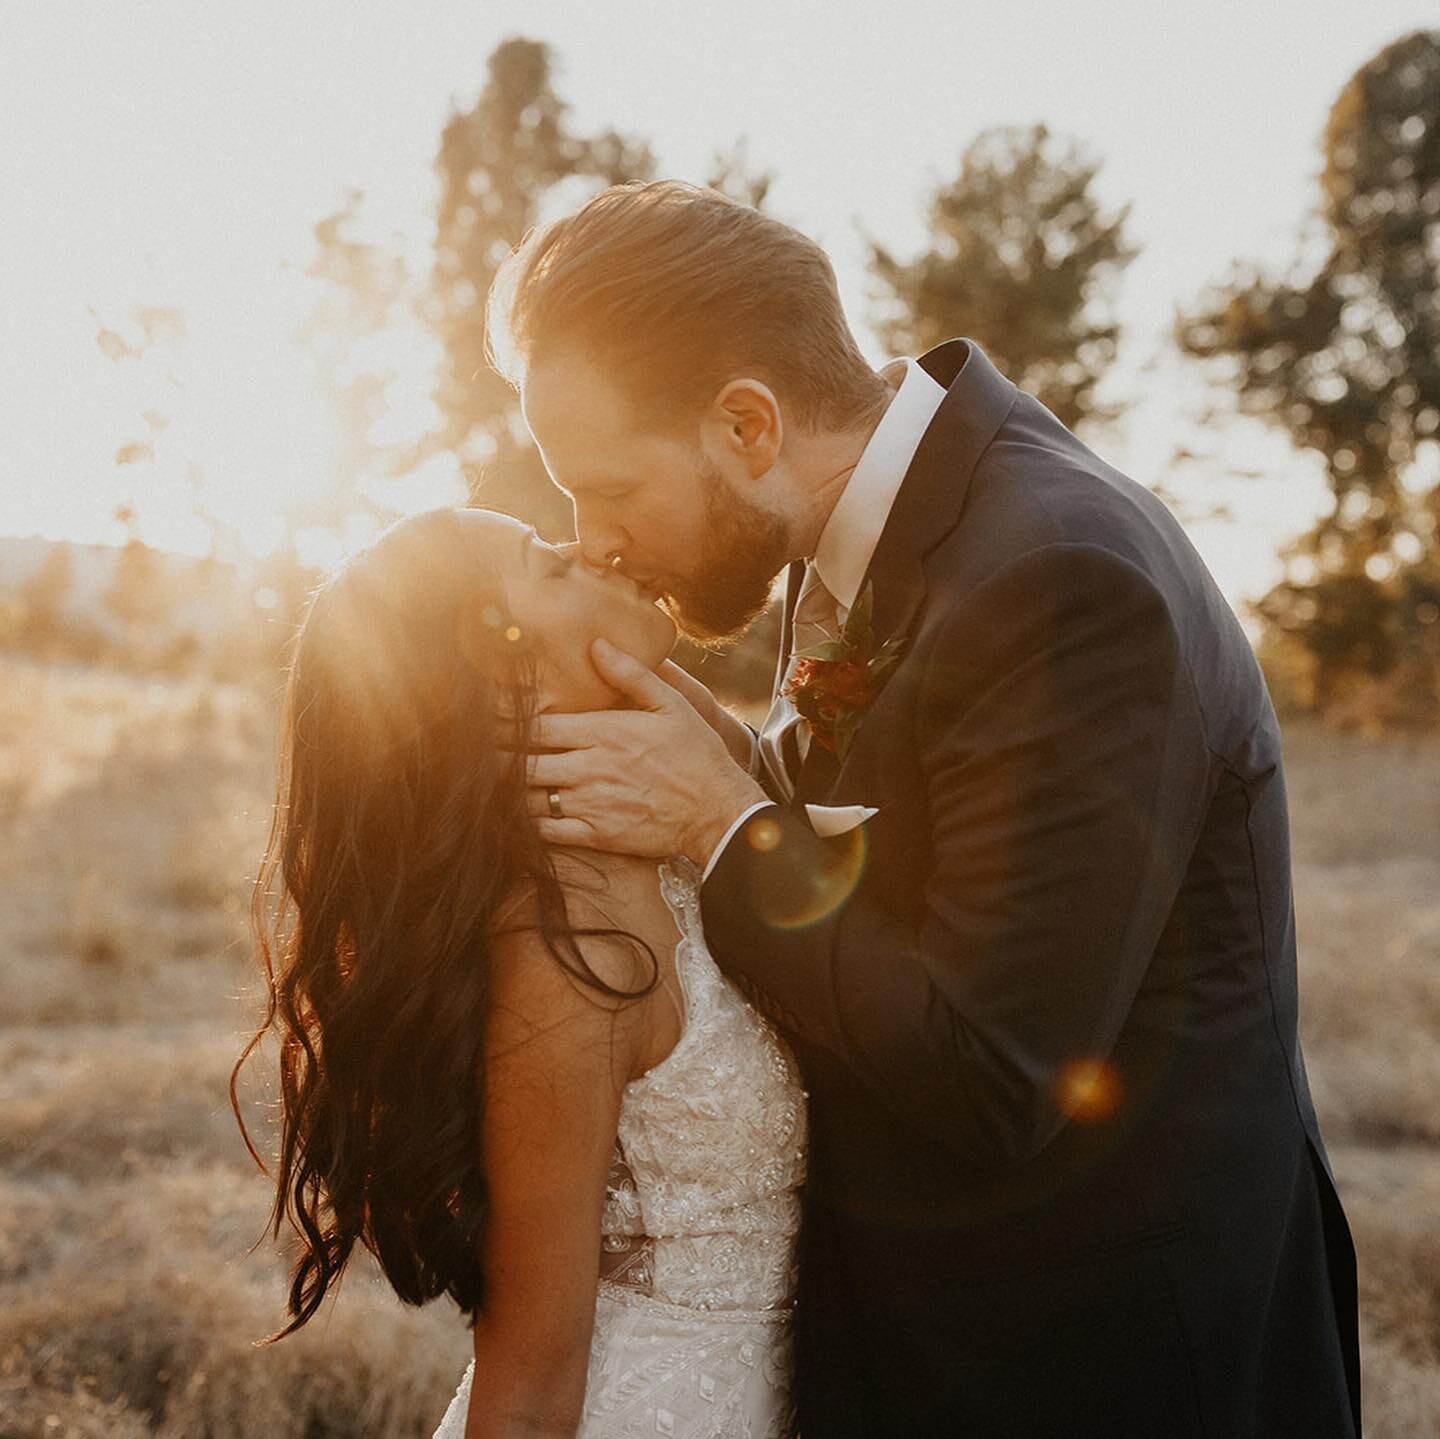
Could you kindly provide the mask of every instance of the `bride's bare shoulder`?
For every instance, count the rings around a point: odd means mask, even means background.
[[[576,848],[552,847],[549,851],[555,876],[572,917],[579,911],[593,911],[596,905],[611,907],[617,904],[628,909],[658,892],[658,864],[654,860]],[[535,922],[539,899],[539,887],[535,880],[527,879],[519,884],[500,906],[496,922],[507,926]]]
[[[667,933],[668,913],[660,897],[656,861],[589,851],[556,849],[551,854],[565,909],[563,924],[557,927],[554,916],[542,924],[540,887],[534,881],[518,887],[496,914],[496,960],[515,981],[526,982],[523,976],[538,963],[542,971],[565,971],[567,965],[556,966],[556,942],[569,957],[572,946],[592,973],[617,991],[634,992],[648,987],[655,976],[656,957],[672,935]],[[565,935],[565,929],[587,932]]]

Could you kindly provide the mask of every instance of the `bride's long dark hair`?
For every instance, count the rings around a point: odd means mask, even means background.
[[[305,1325],[341,1276],[358,1240],[372,1253],[400,1299],[415,1306],[447,1293],[472,1320],[484,1299],[478,1249],[487,1206],[479,1139],[484,1094],[482,1057],[492,944],[517,896],[529,896],[530,920],[557,959],[581,981],[613,997],[639,997],[656,981],[633,991],[616,991],[587,966],[575,940],[601,931],[572,927],[552,862],[527,816],[525,759],[534,709],[536,644],[509,622],[499,580],[454,512],[436,511],[395,528],[317,593],[297,639],[287,689],[275,817],[254,900],[257,945],[266,985],[266,1014],[231,1073],[230,1098],[249,1152],[265,1168],[247,1130],[236,1091],[241,1068],[270,1032],[279,1038],[279,1130],[270,1236],[291,1225],[299,1241],[280,1339]]]

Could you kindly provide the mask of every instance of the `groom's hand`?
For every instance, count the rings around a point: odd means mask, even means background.
[[[656,672],[665,683],[680,693],[724,742],[732,758],[743,768],[749,768],[754,750],[754,736],[747,726],[716,701],[707,686],[673,661],[666,659]]]
[[[731,824],[749,807],[766,799],[764,791],[733,759],[725,738],[681,691],[605,641],[596,640],[592,653],[596,667],[609,684],[636,704],[636,709],[538,717],[533,738],[538,749],[558,751],[531,757],[529,808],[541,837],[549,843],[655,857],[683,854],[702,867]],[[552,816],[550,792],[557,794],[562,818]]]

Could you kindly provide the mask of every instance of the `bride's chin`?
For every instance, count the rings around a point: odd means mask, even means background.
[[[649,607],[650,611],[647,622],[654,637],[653,652],[656,657],[651,665],[651,669],[656,668],[673,652],[678,640],[679,630],[671,616],[657,604]]]

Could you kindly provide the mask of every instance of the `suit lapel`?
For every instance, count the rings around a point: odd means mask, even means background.
[[[835,754],[811,739],[796,784],[791,806],[792,811],[798,812],[805,804],[823,802],[824,797],[831,791],[840,771],[840,764]]]
[[[975,466],[1007,416],[1020,391],[1003,377],[974,342],[957,338],[922,355],[918,363],[947,391],[909,466],[872,557],[864,582],[874,587],[874,632],[878,644],[909,631],[925,596],[924,559],[959,523]],[[819,802],[832,791],[843,767],[832,753],[812,742],[797,783],[793,807]],[[799,582],[793,576],[787,598],[784,646],[788,655],[789,626]]]
[[[948,391],[922,439],[895,500],[865,578],[875,589],[875,634],[881,640],[907,631],[925,594],[922,560],[952,531],[960,519],[975,466],[1004,421],[1019,393],[974,342],[961,339],[947,342],[920,357],[919,365]]]

